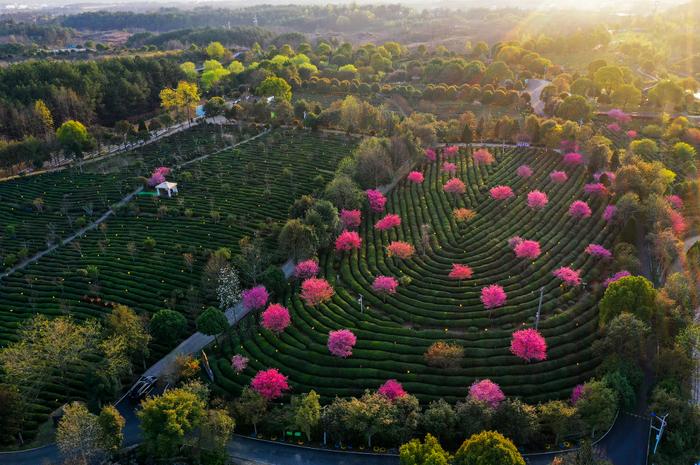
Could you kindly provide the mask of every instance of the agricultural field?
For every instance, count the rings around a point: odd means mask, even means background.
[[[355,139],[298,131],[275,130],[233,149],[225,150],[175,171],[169,178],[178,183],[179,195],[170,199],[140,196],[123,208],[101,228],[43,258],[34,264],[3,279],[0,289],[0,346],[13,341],[19,324],[38,313],[50,315],[70,314],[81,320],[106,315],[114,303],[129,305],[141,314],[149,314],[164,308],[171,308],[185,313],[189,321],[205,306],[215,304],[212,298],[200,292],[202,270],[211,251],[226,247],[237,253],[239,239],[245,235],[253,235],[259,227],[288,218],[288,208],[295,198],[323,185],[332,177],[336,163],[353,150]],[[78,374],[69,384],[69,393],[59,387],[42,395],[42,409],[48,412],[48,406],[67,396],[80,397],[85,387]],[[153,347],[152,354],[156,359],[170,349],[165,347]],[[193,261],[186,263],[182,254],[192,254]],[[166,160],[158,157],[156,165]]]
[[[237,394],[257,371],[276,366],[288,377],[294,392],[318,391],[325,399],[361,394],[364,389],[375,389],[387,379],[395,378],[422,401],[444,398],[452,402],[465,397],[467,387],[477,379],[488,378],[499,384],[505,393],[532,402],[567,397],[572,387],[592,377],[599,362],[591,350],[597,328],[596,290],[606,271],[593,268],[598,260],[583,251],[591,243],[610,247],[618,230],[603,219],[606,200],[588,198],[584,193],[585,167],[563,167],[560,153],[524,148],[494,149],[495,164],[477,166],[464,148],[456,160],[457,177],[466,183],[466,194],[455,196],[443,192],[443,185],[451,177],[441,171],[442,159],[420,166],[426,181],[417,185],[404,179],[388,196],[386,212],[400,215],[400,226],[383,232],[373,227],[382,214],[363,212],[361,248],[349,254],[327,253],[320,256],[321,273],[336,290],[333,299],[315,308],[304,305],[296,289],[285,303],[292,315],[292,324],[279,336],[261,329],[256,335],[236,339],[213,364],[218,388]],[[549,347],[546,361],[524,363],[509,352],[512,331],[533,326],[541,290],[543,295],[539,328]],[[423,355],[431,344],[440,340],[460,343],[465,350],[458,367],[445,369],[427,366]],[[429,250],[402,261],[388,256],[386,248],[391,241],[405,241],[420,248],[425,224],[433,231]],[[350,329],[358,339],[348,359],[333,357],[326,346],[329,330]],[[515,236],[540,242],[543,254],[531,262],[516,257],[508,242]],[[495,283],[503,287],[508,297],[504,306],[488,311],[480,300],[481,288]],[[400,283],[397,292],[382,299],[372,287],[374,278],[381,275],[396,277]],[[570,288],[552,275],[560,266],[580,270],[584,285]],[[527,208],[527,192],[537,189],[549,194],[549,203],[541,212]],[[572,201],[587,200],[593,212],[589,218],[576,219],[568,213]],[[474,278],[461,282],[448,277],[454,263],[471,266]],[[250,357],[250,363],[243,375],[235,375],[229,360],[235,352]],[[489,189],[499,185],[511,186],[516,197],[500,202],[490,198]],[[458,223],[453,216],[454,208],[468,208],[477,213],[471,221]],[[553,183],[550,172],[565,169],[570,179],[563,183]],[[532,178],[521,178],[515,172],[522,163],[532,167]],[[363,295],[364,313],[357,300]]]
[[[173,135],[162,140],[106,159],[59,171],[7,181],[0,184],[0,224],[4,225],[0,233],[0,261],[6,268],[61,240],[90,222],[100,217],[114,204],[144,182],[139,177],[148,176],[154,167],[163,165],[173,166],[230,144],[247,135],[234,129],[223,141],[220,131],[208,125],[201,125]]]

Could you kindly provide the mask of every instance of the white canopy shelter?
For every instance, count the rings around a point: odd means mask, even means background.
[[[168,197],[172,197],[172,193],[178,194],[177,183],[169,182],[166,181],[162,183],[155,186],[156,191],[160,197],[162,190],[164,194],[166,191],[168,196]]]

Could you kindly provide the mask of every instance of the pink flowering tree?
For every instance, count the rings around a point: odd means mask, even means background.
[[[283,375],[275,368],[271,368],[267,370],[259,371],[251,381],[251,388],[263,397],[269,401],[276,399],[282,396],[285,391],[289,390],[289,387],[287,377]]]
[[[627,123],[631,121],[631,116],[619,108],[615,108],[608,111],[607,116],[612,119],[619,123],[623,124]]]
[[[522,178],[525,179],[532,177],[533,171],[528,165],[524,164],[519,166],[516,170],[517,177],[518,176]]]
[[[595,183],[585,184],[584,189],[584,193],[589,195],[593,197],[597,197],[602,198],[608,196],[608,191],[605,185],[599,182]]]
[[[147,183],[149,187],[154,187],[162,183],[166,180],[164,175],[157,173],[155,173],[151,175],[152,176],[148,179]]]
[[[395,379],[389,379],[383,384],[379,388],[377,392],[381,395],[392,401],[398,398],[406,396],[407,392],[403,388],[401,384]]]
[[[349,252],[353,250],[357,250],[361,247],[362,240],[357,232],[353,231],[344,230],[337,238],[335,244],[335,250],[338,252]]]
[[[601,182],[605,185],[613,185],[616,179],[616,174],[611,171],[599,171],[594,173],[593,177],[596,182]]]
[[[411,258],[415,254],[415,250],[414,246],[406,242],[400,241],[392,241],[387,247],[387,252],[390,257],[395,257],[401,259],[407,259]]]
[[[676,210],[682,210],[684,205],[682,198],[676,194],[667,196],[666,195],[666,199],[672,207]]]
[[[424,176],[422,172],[418,171],[412,171],[407,175],[407,180],[415,184],[420,184],[424,182]]]
[[[502,306],[506,303],[507,297],[506,293],[502,286],[494,284],[482,288],[481,293],[480,299],[485,308],[490,311],[491,310]]]
[[[560,267],[553,272],[554,276],[562,281],[564,285],[571,286],[577,286],[581,284],[580,271],[573,269],[569,267]]]
[[[332,355],[338,357],[345,358],[352,355],[352,350],[356,343],[357,339],[355,335],[349,330],[345,329],[338,330],[329,332],[327,346]]]
[[[450,146],[445,146],[443,150],[443,155],[447,158],[451,158],[457,155],[459,151],[459,147],[454,145]]]
[[[572,389],[571,398],[570,398],[572,405],[575,405],[582,396],[584,391],[584,385],[582,384],[578,384]]]
[[[294,274],[296,278],[301,279],[307,279],[315,276],[319,273],[320,269],[319,265],[316,261],[312,259],[308,259],[298,263],[295,267]]]
[[[514,197],[514,193],[511,187],[502,185],[494,187],[490,189],[489,193],[491,197],[495,200],[500,201],[506,200]]]
[[[621,131],[623,129],[622,128],[619,123],[614,122],[612,123],[611,123],[606,126],[609,131],[614,132],[616,133]]]
[[[565,183],[568,179],[568,175],[563,171],[554,171],[550,173],[550,180],[555,183],[557,184],[561,184]]]
[[[534,210],[542,210],[548,203],[548,198],[547,194],[538,190],[534,190],[529,192],[527,196],[527,203],[528,207]]]
[[[436,160],[437,156],[437,155],[434,149],[430,148],[426,148],[424,153],[426,158],[429,162],[433,162]]]
[[[442,166],[442,171],[452,176],[456,174],[457,169],[457,165],[454,163],[448,162],[444,162]]]
[[[514,355],[528,362],[533,361],[541,361],[547,359],[547,347],[545,339],[537,330],[529,328],[523,330],[515,331],[512,335],[510,350]]]
[[[300,297],[309,306],[316,306],[329,300],[333,296],[334,292],[333,288],[325,279],[317,278],[308,278],[302,282]]]
[[[672,229],[674,233],[677,237],[682,238],[687,228],[687,224],[683,215],[677,211],[672,209],[668,209],[668,214],[671,224]]]
[[[493,408],[497,408],[500,403],[505,399],[505,396],[499,385],[488,379],[484,379],[473,383],[469,389],[469,397],[474,400],[486,403]]]
[[[586,247],[585,252],[591,256],[606,259],[612,258],[612,252],[603,246],[599,244],[591,243]]]
[[[269,294],[266,288],[262,285],[258,285],[250,289],[244,290],[241,295],[243,307],[247,310],[256,310],[264,307],[267,303],[269,298]]]
[[[350,210],[342,209],[340,213],[340,219],[341,223],[345,229],[353,229],[359,227],[361,223],[361,214],[360,210]]]
[[[518,236],[514,236],[508,239],[508,246],[513,250],[521,243],[522,243],[524,239],[522,237]]]
[[[577,219],[582,219],[587,218],[591,216],[592,212],[588,204],[584,201],[578,200],[573,202],[570,206],[568,211],[569,215]]]
[[[450,279],[457,280],[461,281],[469,279],[473,276],[473,270],[468,265],[458,264],[454,263],[450,272],[448,276]]]
[[[541,254],[541,250],[539,242],[531,240],[524,240],[516,245],[514,249],[515,254],[517,258],[532,260],[535,260]]]
[[[385,299],[387,295],[395,294],[399,284],[395,278],[388,276],[377,276],[374,280],[372,284],[372,288],[375,292],[379,294]]]
[[[465,184],[461,180],[456,178],[452,178],[445,183],[443,187],[444,192],[457,196],[466,193],[466,188]]]
[[[370,189],[365,191],[368,201],[370,208],[373,212],[378,213],[383,212],[387,201],[386,197],[379,191],[375,189]]]
[[[604,281],[603,285],[606,287],[610,285],[610,284],[628,276],[632,276],[630,272],[626,270],[622,270],[617,272],[612,276]]]
[[[382,218],[378,221],[376,223],[374,227],[378,230],[385,231],[391,229],[400,225],[401,223],[401,219],[399,215],[395,214],[388,214]]]
[[[276,334],[282,333],[291,323],[290,311],[285,307],[276,303],[268,306],[266,310],[262,314],[262,326],[267,329]]]
[[[245,370],[248,365],[249,359],[243,355],[237,354],[232,357],[231,361],[231,365],[232,369],[237,373],[235,374],[241,374]]]
[[[616,211],[616,206],[614,205],[608,205],[604,210],[603,217],[606,222],[610,222],[615,217]]]
[[[638,134],[637,131],[633,130],[628,130],[626,133],[627,137],[631,139],[632,139],[636,138]]]
[[[485,148],[482,148],[477,150],[473,153],[473,157],[475,164],[479,165],[481,164],[488,165],[492,164],[495,160],[494,156]]]
[[[576,152],[572,152],[565,154],[563,157],[563,163],[567,166],[577,166],[582,164],[583,162],[583,158],[581,154]]]

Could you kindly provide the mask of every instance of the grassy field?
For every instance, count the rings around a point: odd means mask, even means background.
[[[531,149],[510,149],[495,152],[498,162],[488,167],[474,165],[466,153],[460,158],[458,176],[467,183],[467,193],[454,199],[441,190],[448,177],[439,170],[440,162],[422,166],[426,181],[418,186],[403,181],[390,195],[386,210],[402,217],[401,227],[382,233],[372,227],[380,215],[366,213],[360,232],[363,239],[361,250],[345,257],[332,253],[320,257],[324,277],[334,285],[336,293],[332,301],[317,308],[307,308],[295,293],[285,301],[292,313],[292,324],[279,338],[264,330],[227,344],[213,364],[219,390],[236,394],[260,368],[277,367],[289,378],[295,393],[316,389],[327,401],[335,396],[360,395],[364,389],[375,389],[387,379],[397,378],[409,392],[426,401],[442,397],[452,401],[465,397],[469,385],[476,379],[490,378],[501,385],[507,395],[518,395],[530,402],[568,396],[572,387],[593,376],[598,362],[590,349],[597,329],[597,312],[594,294],[582,288],[563,288],[551,273],[562,265],[580,269],[585,282],[595,281],[594,260],[582,251],[590,242],[610,246],[614,233],[602,219],[604,201],[592,201],[593,216],[579,221],[566,214],[571,202],[583,197],[584,168],[568,169],[569,181],[557,186],[549,180],[549,172],[562,168],[559,155]],[[514,330],[533,324],[541,288],[544,292],[540,328],[549,346],[547,361],[527,364],[509,353],[510,335]],[[456,341],[466,349],[460,368],[442,369],[427,366],[422,355],[433,342],[440,340]],[[388,258],[385,247],[394,239],[419,244],[422,224],[429,224],[434,232],[431,252],[403,261]],[[332,357],[326,346],[329,330],[350,328],[359,339],[349,359]],[[543,254],[529,265],[516,258],[507,243],[515,235],[541,242]],[[481,287],[497,283],[504,287],[509,298],[505,306],[489,315],[479,300]],[[383,300],[370,289],[373,278],[379,275],[410,278],[410,284],[399,284],[398,293]],[[532,188],[547,192],[550,200],[546,210],[534,213],[526,206],[525,197]],[[489,198],[488,189],[499,184],[511,185],[517,196],[504,206]],[[469,264],[474,270],[474,277],[462,284],[447,277],[453,263]],[[468,207],[478,212],[476,218],[466,225],[456,223],[451,213],[454,207]],[[236,375],[228,361],[234,352],[248,355],[251,364],[243,374]],[[527,181],[516,177],[515,170],[522,163],[530,164],[535,174]],[[357,299],[360,294],[364,296],[365,310],[362,314]]]

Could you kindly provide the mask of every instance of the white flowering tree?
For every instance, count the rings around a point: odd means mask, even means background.
[[[230,266],[226,265],[219,270],[217,293],[219,301],[220,307],[224,312],[229,308],[234,308],[235,313],[235,307],[239,302],[241,298],[241,292],[239,276],[237,270]]]

